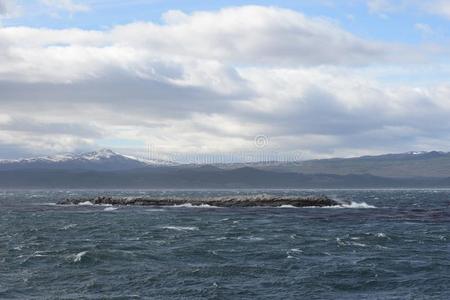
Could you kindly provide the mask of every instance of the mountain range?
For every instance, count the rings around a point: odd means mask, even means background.
[[[342,158],[288,162],[265,162],[245,164],[228,164],[206,165],[183,164],[162,160],[146,160],[120,154],[107,149],[79,154],[70,153],[52,156],[13,160],[0,160],[0,188],[203,188],[358,188],[407,187],[411,188],[438,187],[450,187],[450,154],[445,152],[411,152],[399,154],[390,154],[352,158]]]
[[[368,174],[376,176],[395,178],[436,177],[450,177],[450,153],[446,152],[431,151],[429,152],[411,152],[396,154],[387,154],[375,156],[364,156],[352,158],[343,158],[321,159],[282,163],[275,162],[269,163],[255,163],[250,166],[268,171],[291,172],[306,174],[322,174],[349,175]],[[234,164],[234,168],[243,166]]]
[[[12,160],[0,160],[0,171],[5,170],[43,169],[50,170],[83,170],[106,171],[110,171],[127,170],[147,167],[152,166],[169,166],[176,165],[176,163],[163,160],[147,160],[120,154],[108,149],[100,149],[102,150],[78,154],[73,153],[57,154],[59,155],[32,158]]]

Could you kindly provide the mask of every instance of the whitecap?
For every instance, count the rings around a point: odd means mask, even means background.
[[[385,238],[386,236],[386,234],[382,233],[377,233],[376,236],[377,237],[381,238]]]
[[[264,238],[252,236],[248,236],[246,237],[239,237],[236,239],[240,240],[253,241],[260,241],[264,240]]]
[[[162,228],[165,229],[167,229],[179,231],[194,231],[199,230],[199,228],[194,226],[166,226]]]
[[[32,256],[33,257],[46,257],[49,255],[40,254],[35,252]]]
[[[375,206],[367,204],[366,202],[355,202],[351,201],[350,203],[342,203],[342,204],[338,206],[333,206],[336,208],[352,208],[356,209],[371,208],[376,208]]]
[[[277,208],[298,208],[292,205],[282,205]]]
[[[79,205],[86,206],[90,206],[94,204],[93,203],[89,201],[84,201],[86,202],[81,202],[77,204]]]
[[[66,230],[67,230],[71,228],[73,228],[77,226],[77,224],[69,224],[67,225],[66,225],[61,229]]]
[[[208,204],[193,205],[190,203],[184,203],[186,204],[174,205],[171,207],[177,207],[194,208],[220,208],[220,207],[208,205]]]
[[[79,262],[83,259],[81,258],[87,254],[87,251],[82,251],[84,252],[81,252],[75,255],[74,256],[73,262]]]
[[[367,247],[367,245],[362,243],[356,242],[343,241],[341,238],[336,238],[336,241],[339,246],[354,246],[363,247]]]
[[[116,207],[108,207],[104,208],[104,211],[113,211],[119,209]]]
[[[345,246],[347,244],[340,239],[341,238],[336,238],[336,240],[337,244],[341,246]]]
[[[391,249],[389,248],[388,247],[379,245],[375,245],[376,248],[379,249],[385,250],[386,249]]]
[[[299,249],[295,248],[288,250],[291,252],[302,253],[303,251]]]
[[[355,246],[362,247],[367,247],[367,245],[362,243],[352,242],[350,244]]]

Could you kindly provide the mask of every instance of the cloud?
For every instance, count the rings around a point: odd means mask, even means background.
[[[307,17],[300,13],[285,9],[270,7],[247,6],[225,9],[215,12],[195,12],[189,15],[176,11],[170,11],[163,15],[164,24],[138,22],[115,27],[109,31],[57,30],[23,28],[10,28],[2,30],[0,39],[6,40],[13,45],[41,47],[55,45],[63,45],[72,47],[103,46],[129,47],[136,51],[140,51],[173,57],[186,57],[225,61],[235,63],[270,64],[299,64],[308,65],[329,64],[356,65],[384,61],[388,59],[390,45],[362,39],[344,30],[336,23],[327,19]]]
[[[401,7],[402,6],[404,1],[394,0],[367,0],[367,5],[371,13],[386,13],[395,11]]]
[[[85,12],[90,10],[90,8],[88,5],[82,4],[77,3],[71,0],[41,0],[41,2],[47,6],[55,9],[60,10],[66,11],[70,13]]]
[[[18,5],[15,0],[0,0],[0,19],[3,18],[10,18],[18,16],[20,12],[20,9]]]
[[[430,35],[434,34],[434,30],[433,29],[430,25],[422,23],[416,23],[414,27],[418,31],[422,34],[425,35]]]
[[[371,68],[380,67],[421,64],[416,54],[427,56],[416,49],[364,39],[347,32],[332,20],[310,17],[291,10],[272,7],[245,6],[224,9],[212,12],[195,12],[188,14],[175,10],[164,14],[162,23],[137,22],[114,27],[107,30],[53,29],[22,27],[0,27],[0,145],[6,145],[0,155],[11,156],[15,148],[18,153],[55,152],[93,147],[105,139],[129,140],[156,145],[159,150],[166,152],[201,153],[254,150],[254,137],[261,134],[271,137],[268,149],[275,151],[300,151],[310,156],[346,155],[375,151],[425,148],[431,141],[449,138],[450,125],[448,121],[450,89],[444,82],[424,87],[412,84],[386,85]]]
[[[2,1],[0,1],[0,15],[5,15],[7,12],[7,8],[4,0]]]
[[[162,27],[151,23],[137,23],[116,27],[112,33],[120,39],[124,39],[136,46],[152,45],[156,50],[179,55],[180,49],[185,55],[236,62],[275,64],[303,64],[307,65],[326,64],[363,64],[384,59],[386,55],[385,49],[383,44],[361,39],[341,29],[338,24],[326,19],[307,17],[300,13],[285,9],[270,7],[248,6],[244,7],[222,9],[217,12],[199,12],[188,15],[178,11],[170,11],[163,16],[165,23]]]
[[[443,16],[447,18],[450,18],[450,3],[449,1],[439,0],[433,0],[435,1],[430,1],[424,4],[425,9],[430,13]]]
[[[414,0],[366,0],[367,7],[371,13],[379,14],[379,15],[384,17],[387,14],[397,13],[407,11],[412,11],[417,12],[425,14],[439,15],[450,19],[450,2],[446,0],[430,0],[426,1]]]

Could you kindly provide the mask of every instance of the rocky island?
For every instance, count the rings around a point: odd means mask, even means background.
[[[343,204],[325,196],[310,196],[306,197],[288,196],[256,195],[240,195],[236,196],[208,197],[121,197],[100,196],[95,198],[86,198],[66,199],[58,203],[64,205],[90,204],[97,205],[121,205],[125,206],[130,205],[153,206],[168,206],[187,205],[198,206],[233,207],[279,207],[283,206],[302,207],[322,207],[339,206]]]

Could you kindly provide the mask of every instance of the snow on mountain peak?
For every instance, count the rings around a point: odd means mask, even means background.
[[[11,160],[0,160],[0,164],[28,164],[43,163],[47,164],[56,163],[71,163],[75,162],[80,163],[87,163],[91,162],[96,164],[99,163],[107,163],[109,164],[122,163],[134,164],[135,167],[138,164],[142,164],[142,166],[149,165],[175,165],[171,162],[162,160],[149,160],[121,154],[115,152],[109,149],[102,149],[98,150],[79,154],[71,153],[58,154],[49,156]]]
[[[81,158],[88,160],[95,160],[108,159],[117,156],[123,156],[109,149],[102,149],[98,151],[96,151],[85,153],[80,155],[80,159]]]

